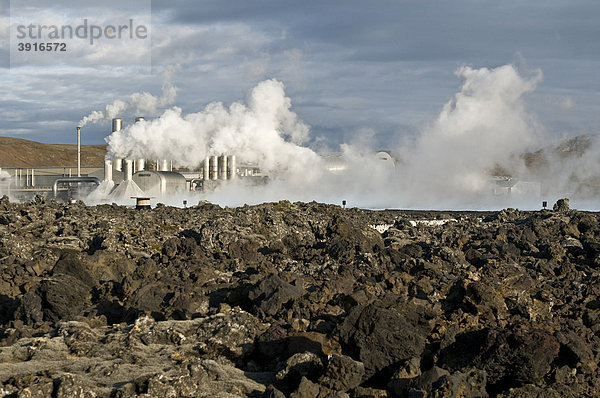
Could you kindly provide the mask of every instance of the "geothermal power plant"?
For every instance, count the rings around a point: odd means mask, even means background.
[[[0,192],[16,199],[25,200],[41,195],[62,200],[80,199],[92,194],[94,202],[103,202],[134,203],[136,198],[141,203],[145,203],[151,198],[159,198],[195,193],[210,192],[222,184],[228,183],[234,180],[247,186],[259,186],[267,183],[270,178],[261,171],[259,163],[239,162],[235,154],[223,154],[208,156],[193,170],[183,169],[174,170],[174,159],[128,158],[106,158],[103,165],[81,165],[80,144],[80,127],[77,127],[78,149],[76,167],[53,166],[30,168],[4,168],[0,174]],[[334,174],[346,169],[346,160],[341,153],[323,153],[321,157],[327,170]],[[389,152],[381,151],[374,154],[376,158],[394,167],[395,161]],[[116,118],[112,120],[112,133],[123,130],[123,119]],[[136,117],[134,123],[144,121],[144,117]]]

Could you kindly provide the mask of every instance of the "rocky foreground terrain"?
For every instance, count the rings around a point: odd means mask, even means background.
[[[205,204],[183,209],[161,206],[151,210],[136,210],[114,205],[87,207],[81,203],[64,204],[37,198],[33,202],[18,204],[0,199],[0,396],[19,397],[234,397],[483,397],[575,397],[600,395],[598,352],[600,345],[600,230],[597,214],[572,211],[563,202],[553,211],[525,212],[510,209],[492,213],[369,211],[311,203],[278,203],[232,209]]]

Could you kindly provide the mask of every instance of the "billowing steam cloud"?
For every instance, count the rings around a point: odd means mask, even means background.
[[[127,102],[120,100],[115,100],[112,104],[108,104],[103,111],[94,111],[85,117],[79,122],[79,126],[82,127],[89,123],[96,123],[104,120],[108,120],[116,117],[121,113],[129,109],[134,109],[139,113],[151,116],[156,114],[158,108],[170,105],[175,102],[176,94],[176,89],[172,83],[172,74],[180,67],[176,66],[172,66],[166,68],[162,76],[162,94],[160,98],[154,96],[147,92],[135,93],[129,96],[129,100]]]
[[[166,111],[158,118],[134,124],[109,136],[106,140],[108,144],[108,157],[143,157],[159,159],[174,159],[179,166],[197,167],[207,155],[235,154],[242,161],[259,163],[262,169],[272,174],[285,173],[294,175],[299,174],[321,159],[312,151],[299,145],[308,139],[309,128],[290,110],[291,100],[285,96],[283,83],[275,80],[267,80],[257,85],[250,94],[247,105],[236,102],[227,107],[220,103],[211,103],[201,112],[183,116],[179,108],[175,107]]]
[[[459,92],[446,104],[436,121],[420,135],[411,151],[405,153],[408,166],[402,181],[410,187],[403,196],[411,202],[443,198],[445,202],[455,200],[460,203],[478,201],[483,194],[490,192],[491,174],[506,172],[511,175],[518,175],[522,164],[518,156],[534,143],[539,128],[534,118],[526,113],[522,99],[523,95],[534,90],[542,75],[539,71],[530,78],[522,77],[512,65],[506,65],[494,69],[462,67],[455,73],[464,80]]]
[[[538,142],[541,129],[535,118],[525,111],[523,96],[534,90],[542,76],[540,71],[523,75],[511,64],[491,69],[463,67],[455,72],[462,81],[461,88],[442,109],[440,115],[421,132],[411,143],[391,150],[396,162],[383,162],[375,157],[375,149],[369,143],[370,130],[355,142],[341,145],[345,166],[334,172],[326,171],[326,160],[304,145],[309,141],[309,129],[290,108],[292,103],[285,95],[283,83],[275,80],[263,81],[251,91],[246,103],[236,102],[228,106],[213,102],[200,112],[184,115],[177,106],[167,110],[158,118],[136,123],[107,137],[109,157],[172,159],[182,166],[197,167],[207,155],[235,154],[241,162],[256,162],[272,179],[267,186],[257,189],[234,183],[222,184],[217,190],[203,194],[203,198],[222,204],[237,205],[284,199],[340,203],[343,198],[351,205],[364,207],[485,209],[509,206],[539,207],[540,189],[524,202],[516,203],[517,195],[497,197],[493,191],[500,186],[492,176],[505,175],[517,180],[522,177],[546,183],[526,169],[523,154]],[[580,174],[582,178],[591,178],[597,168],[598,160],[585,158],[588,162]]]

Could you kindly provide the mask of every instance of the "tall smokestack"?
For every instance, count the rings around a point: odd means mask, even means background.
[[[236,177],[237,171],[236,156],[231,154],[228,158],[228,178],[231,179],[235,179]]]
[[[145,158],[138,158],[135,163],[135,170],[137,171],[141,171],[145,170]],[[143,117],[136,117],[135,119],[135,123],[137,123],[145,120],[145,118]]]
[[[204,159],[203,174],[203,180],[209,180],[210,176],[209,170],[210,170],[209,158],[208,156]]]
[[[113,119],[112,120],[112,132],[120,131],[122,128],[122,119],[120,118],[115,118]]]
[[[225,155],[221,155],[218,159],[218,161],[219,179],[224,180],[228,179],[227,178],[227,156]]]
[[[78,171],[77,174],[79,178],[81,175],[81,150],[80,135],[81,127],[78,126],[77,129],[77,169]]]
[[[120,131],[122,128],[122,119],[120,118],[115,118],[113,119],[112,120],[112,132]],[[115,158],[115,170],[120,171],[124,170],[123,169],[123,159],[119,158]]]
[[[112,161],[110,160],[105,160],[104,169],[104,181],[112,181]]]
[[[210,179],[213,180],[217,180],[218,178],[218,157],[216,156],[211,156],[210,159]]]
[[[125,181],[129,181],[132,180],[133,170],[133,160],[129,159],[126,159],[125,162],[125,173],[124,177]]]

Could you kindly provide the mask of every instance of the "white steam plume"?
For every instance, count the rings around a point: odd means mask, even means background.
[[[311,150],[298,144],[307,141],[309,129],[290,109],[291,101],[285,96],[283,84],[276,80],[267,80],[258,84],[251,92],[246,105],[236,102],[227,107],[220,103],[211,103],[201,112],[186,115],[182,115],[180,108],[175,107],[166,111],[158,118],[137,123],[107,137],[108,149],[107,157],[143,157],[159,159],[174,159],[179,166],[197,167],[207,155],[236,154],[241,161],[257,162],[263,170],[272,174],[280,173],[289,174],[299,173],[319,161],[319,157]]]
[[[79,126],[82,127],[89,123],[96,123],[104,120],[108,120],[116,117],[121,113],[129,109],[135,109],[138,113],[150,116],[155,115],[159,107],[164,107],[173,104],[175,101],[177,88],[172,85],[172,75],[180,66],[168,66],[163,72],[162,77],[162,94],[160,98],[154,96],[147,92],[143,92],[131,94],[128,101],[116,100],[112,103],[107,105],[103,111],[93,111],[79,122]]]
[[[537,123],[524,109],[522,96],[535,89],[542,76],[540,70],[529,78],[522,77],[512,65],[505,65],[494,69],[463,67],[458,69],[456,73],[464,81],[460,90],[445,106],[435,122],[422,133],[411,150],[402,152],[407,154],[407,167],[402,170],[401,182],[409,187],[402,195],[408,203],[428,202],[436,200],[476,203],[490,191],[491,175],[492,170],[499,167],[514,175],[522,165],[518,156],[534,143],[539,130]]]
[[[326,160],[302,145],[309,140],[309,129],[290,108],[292,103],[285,95],[283,83],[275,80],[262,81],[252,90],[246,103],[236,102],[228,106],[213,102],[200,112],[184,115],[179,108],[168,109],[158,118],[135,123],[107,137],[108,157],[172,159],[182,166],[196,168],[207,155],[235,154],[241,162],[255,162],[272,178],[270,183],[257,189],[233,182],[220,185],[215,191],[204,193],[202,197],[219,204],[238,205],[283,199],[337,203],[347,199],[349,206],[401,208],[487,209],[505,207],[534,208],[540,204],[539,194],[522,198],[514,190],[512,196],[495,197],[493,175],[504,172],[516,179],[522,177],[537,178],[527,174],[521,155],[538,142],[541,129],[535,118],[526,112],[523,97],[534,89],[543,75],[538,71],[525,77],[512,64],[494,68],[460,67],[455,74],[462,79],[461,88],[445,105],[436,119],[413,142],[391,151],[397,157],[395,162],[377,160],[369,138],[374,133],[369,130],[355,142],[342,145],[343,164],[334,172],[325,171]],[[597,174],[600,149],[598,143],[580,163],[578,179],[591,179]],[[561,187],[573,174],[572,170],[562,172]]]

